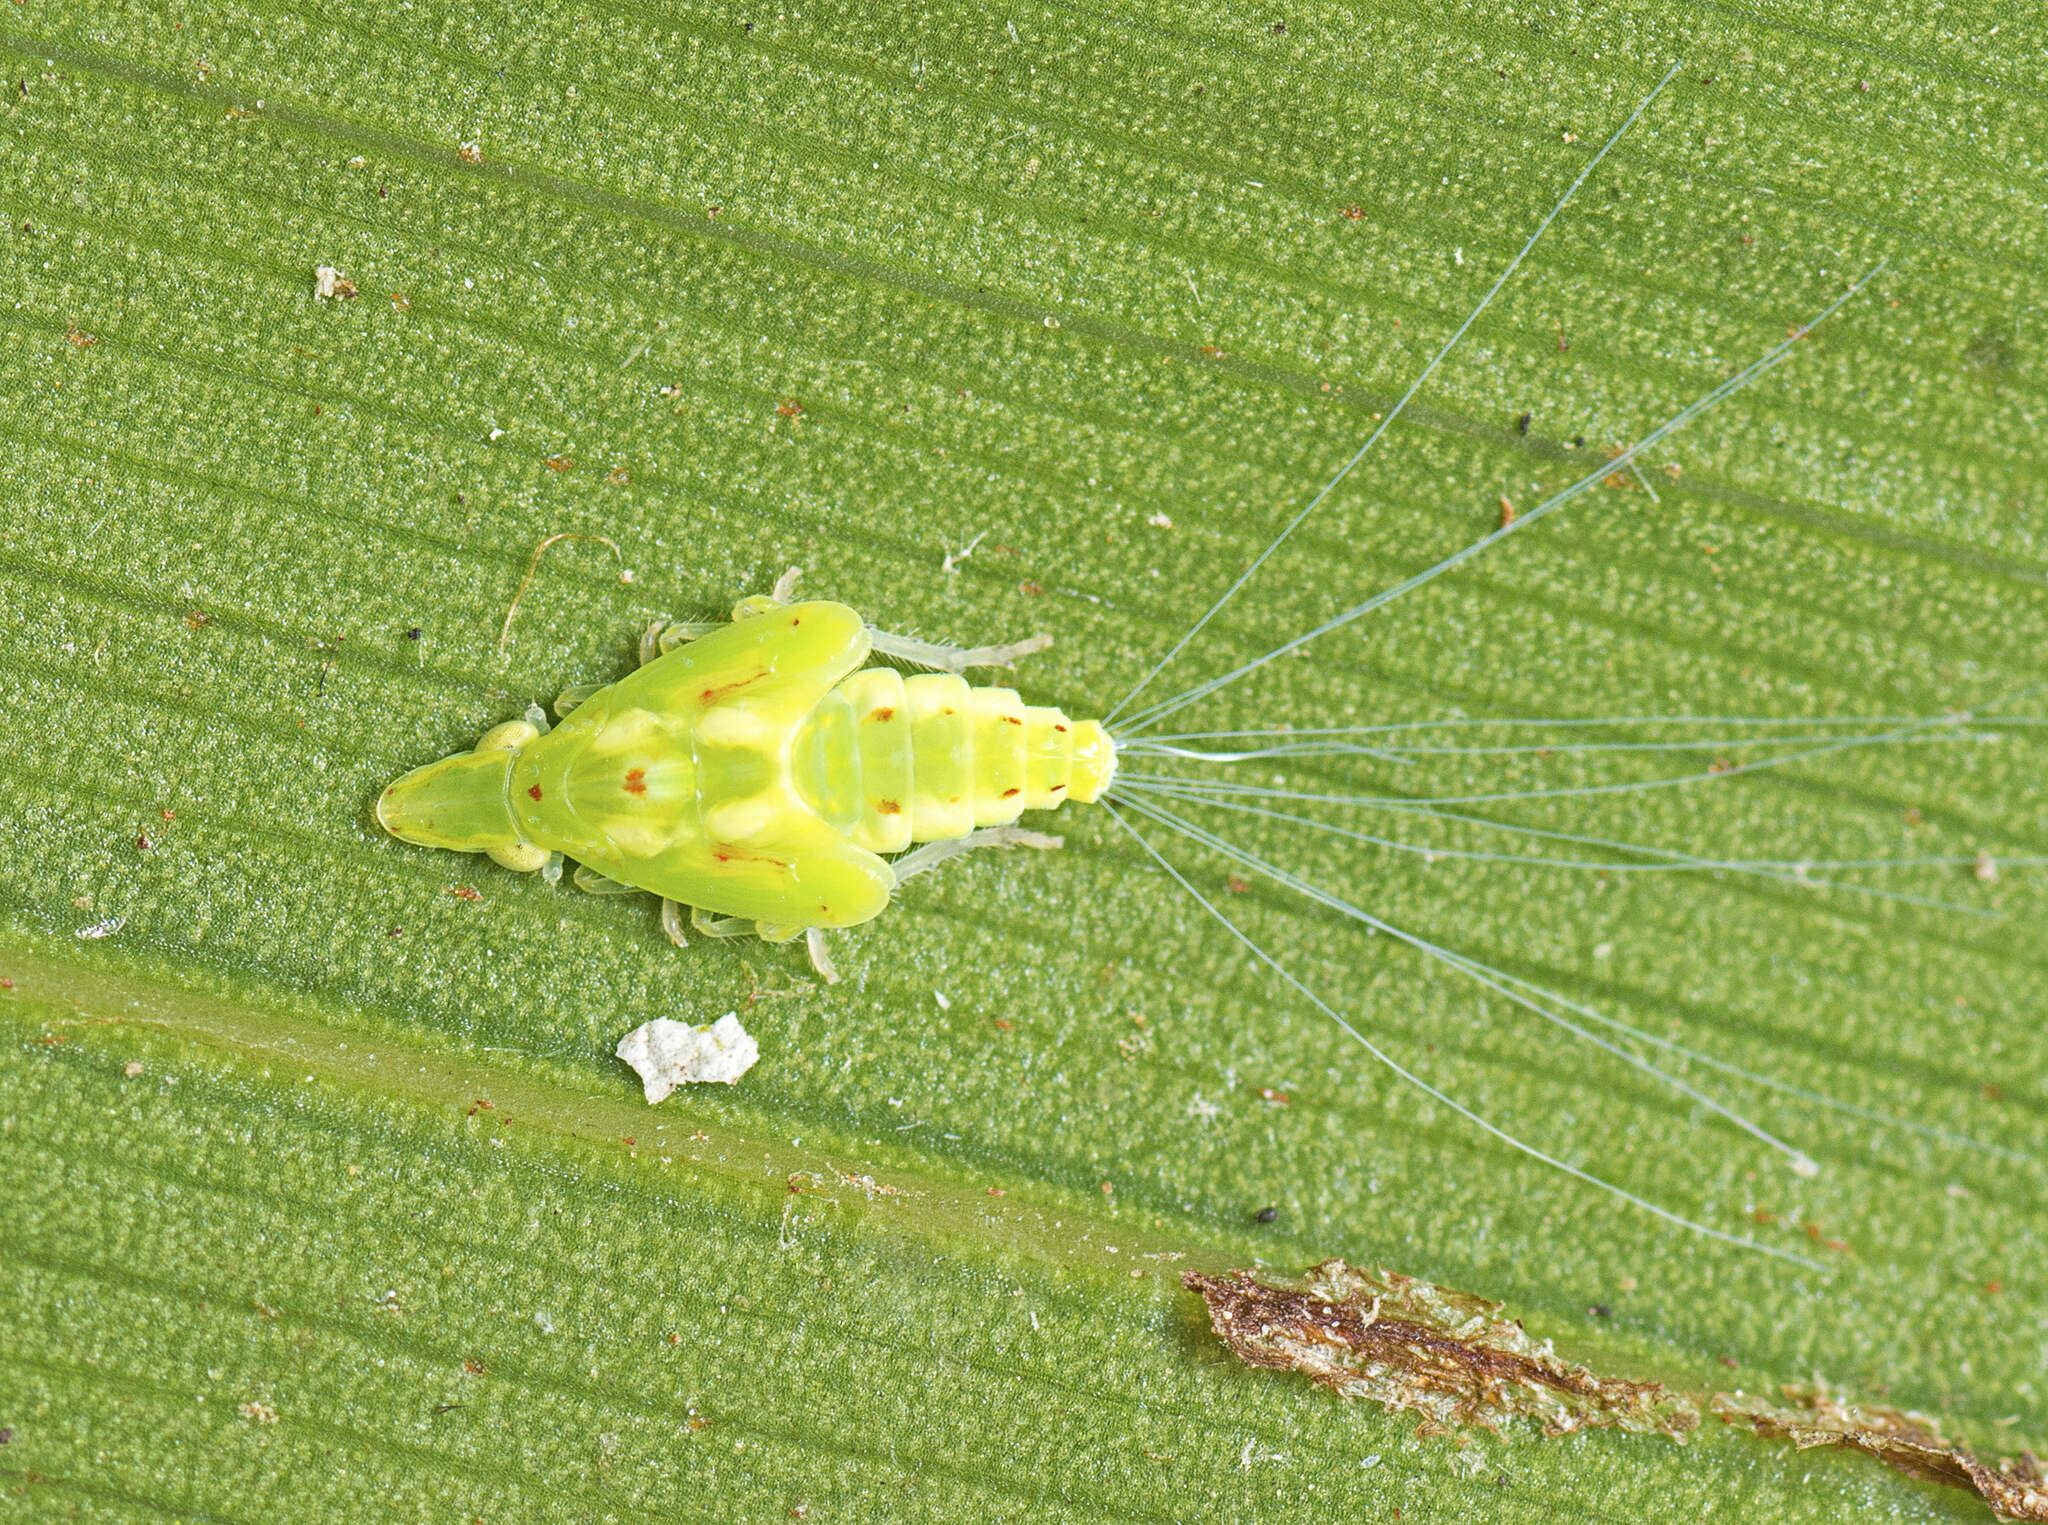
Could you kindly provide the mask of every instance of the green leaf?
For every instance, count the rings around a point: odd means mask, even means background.
[[[368,811],[381,785],[560,689],[623,674],[650,619],[713,617],[787,568],[887,628],[980,642],[1054,634],[1013,681],[1078,716],[1107,712],[1367,436],[1671,59],[1687,62],[1383,441],[1159,683],[1161,697],[1250,658],[1531,508],[1787,335],[1883,257],[1888,270],[1771,373],[1624,479],[1186,714],[1210,727],[1387,724],[1459,716],[1940,716],[2043,680],[2041,268],[2034,56],[1993,10],[1472,12],[633,7],[23,4],[7,7],[0,379],[0,664],[13,692],[0,814],[0,1012],[5,1012],[0,1473],[30,1515],[98,1519],[1300,1520],[1982,1518],[1982,1506],[1838,1453],[1795,1454],[1719,1428],[1688,1444],[1604,1434],[1463,1446],[1226,1357],[1177,1272],[1344,1257],[1498,1297],[1575,1361],[1700,1390],[1824,1379],[1932,1413],[1987,1453],[2043,1444],[2045,1058],[2040,733],[1855,749],[1707,784],[1513,806],[1518,821],[1722,859],[1945,857],[1947,866],[1842,871],[1861,891],[1730,873],[1606,874],[1394,853],[1245,817],[1203,817],[1398,926],[1714,1057],[1896,1122],[1679,1065],[1682,1076],[1812,1153],[1819,1176],[1450,969],[1143,826],[1194,883],[1398,1061],[1519,1137],[1708,1227],[1812,1258],[1819,1271],[1676,1229],[1508,1148],[1397,1080],[1232,941],[1101,808],[1063,811],[1061,853],[982,855],[911,884],[883,919],[833,941],[844,983],[816,988],[799,948],[666,943],[645,897],[595,897],[384,838]],[[733,1011],[765,1053],[736,1089],[646,1107],[611,1046],[639,1021]],[[1418,761],[1405,795],[1492,793],[1698,769],[1699,754]],[[1379,814],[1347,822],[1434,846],[1516,851],[1535,839]]]

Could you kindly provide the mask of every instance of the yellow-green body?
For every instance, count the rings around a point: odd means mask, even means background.
[[[717,916],[741,918],[778,930],[849,927],[884,910],[898,877],[884,855],[1015,821],[1022,811],[1097,799],[1114,773],[1114,747],[1099,723],[1072,721],[1057,709],[1027,706],[1009,689],[971,687],[957,675],[861,667],[871,651],[870,631],[852,608],[823,601],[769,606],[660,655],[629,676],[582,699],[559,726],[545,733],[518,722],[497,728],[477,747],[397,779],[378,801],[379,822],[405,841],[490,854],[506,866],[535,870],[558,853],[611,880]]]

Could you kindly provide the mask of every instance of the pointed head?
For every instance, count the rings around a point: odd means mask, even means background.
[[[549,856],[546,850],[525,841],[518,828],[508,798],[511,769],[520,747],[540,733],[526,722],[510,722],[487,733],[475,750],[452,755],[402,776],[384,789],[375,808],[379,824],[393,836],[413,844],[464,851],[484,851],[508,867],[525,870],[537,869]]]

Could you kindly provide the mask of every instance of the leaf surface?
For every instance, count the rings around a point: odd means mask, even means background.
[[[570,686],[622,675],[650,619],[715,617],[789,567],[886,628],[977,643],[1055,635],[1011,680],[1077,716],[1107,712],[1365,438],[1670,59],[1688,62],[1380,445],[1160,682],[1161,696],[1248,659],[1529,509],[1787,335],[1882,257],[1886,273],[1768,377],[1621,481],[1187,714],[1211,728],[1652,715],[1933,717],[2029,690],[2048,644],[2043,498],[2038,46],[1980,9],[1461,9],[979,8],[414,5],[396,19],[340,6],[23,2],[0,17],[8,84],[0,246],[0,666],[14,691],[0,804],[5,1219],[0,1471],[29,1515],[109,1519],[530,1519],[1111,1520],[1982,1518],[1981,1506],[1841,1454],[1788,1454],[1714,1426],[1686,1445],[1607,1433],[1462,1447],[1225,1357],[1179,1271],[1343,1257],[1497,1297],[1571,1359],[1696,1390],[1812,1380],[1929,1413],[1984,1455],[2043,1443],[2044,969],[2040,734],[1863,749],[1706,784],[1512,806],[1520,823],[1785,865],[1781,875],[1595,873],[1385,851],[1252,819],[1206,818],[1405,929],[1722,1060],[1865,1110],[1834,1111],[1691,1064],[1682,1074],[1813,1155],[1813,1180],[1711,1113],[1426,959],[1144,827],[1202,890],[1401,1062],[1519,1136],[1693,1219],[1817,1261],[1818,1271],[1678,1231],[1506,1148],[1399,1083],[1232,942],[1101,809],[1063,811],[1061,853],[983,855],[914,882],[882,920],[833,942],[844,983],[814,989],[799,948],[665,943],[651,901],[589,895],[385,839],[369,810],[382,783]],[[611,1045],[641,1020],[742,1015],[765,1057],[737,1088],[646,1107]],[[1701,768],[1681,757],[1433,757],[1421,793],[1467,795]],[[1801,859],[1951,858],[1840,876],[1943,906],[1787,881]],[[1536,839],[1403,817],[1364,823],[1435,847],[1523,849]],[[501,651],[507,607],[542,539],[571,532],[542,561]]]

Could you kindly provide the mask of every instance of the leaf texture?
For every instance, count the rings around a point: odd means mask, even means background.
[[[1515,823],[1787,866],[1780,874],[1594,872],[1375,849],[1265,819],[1203,818],[1398,926],[1719,1060],[1864,1110],[1830,1110],[1690,1062],[1681,1074],[1812,1156],[1811,1180],[1729,1123],[1469,980],[1134,820],[1193,882],[1402,1063],[1525,1140],[1689,1218],[1817,1262],[1816,1270],[1676,1230],[1506,1148],[1393,1078],[1225,935],[1103,810],[1062,812],[1062,853],[983,855],[914,882],[879,922],[833,941],[842,984],[818,988],[796,949],[666,944],[651,901],[587,895],[385,839],[368,808],[384,782],[570,686],[623,674],[650,619],[714,617],[788,568],[888,629],[982,643],[1053,634],[1013,681],[1077,717],[1107,712],[1363,440],[1670,60],[1684,67],[1372,454],[1161,680],[1160,696],[1246,660],[1533,507],[1788,334],[1882,258],[1886,272],[1774,371],[1643,464],[1492,553],[1186,712],[1206,729],[1516,717],[2040,715],[2048,618],[2043,502],[2039,40],[1994,8],[1410,8],[679,6],[112,4],[7,6],[0,242],[0,662],[12,699],[0,793],[1,1173],[0,1473],[24,1519],[752,1520],[1945,1519],[1982,1507],[1833,1452],[1781,1453],[1719,1426],[1685,1444],[1606,1433],[1461,1446],[1223,1358],[1179,1272],[1340,1257],[1505,1299],[1568,1358],[1696,1389],[1812,1380],[1930,1414],[1983,1455],[2048,1440],[2040,1344],[2047,1119],[2040,730],[2007,724],[1993,741],[1866,748],[1700,785],[1512,805]],[[651,1017],[706,1023],[739,1010],[763,1057],[734,1091],[644,1107],[612,1046]],[[1437,755],[1404,793],[1459,796],[1654,777],[1700,757]],[[1434,849],[1523,850],[1539,839],[1404,815],[1376,826]],[[1902,856],[1945,865],[1843,872],[1853,890],[1799,883],[1798,862]],[[540,541],[572,532],[543,558],[501,652],[507,607]]]

